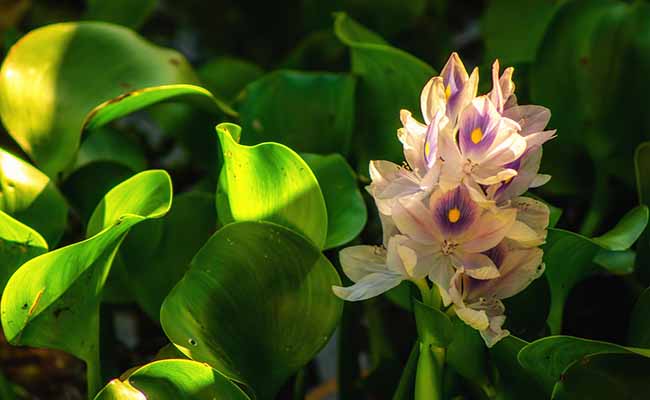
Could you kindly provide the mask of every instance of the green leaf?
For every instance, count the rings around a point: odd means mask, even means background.
[[[214,232],[216,228],[216,212],[214,204],[214,195],[197,192],[188,192],[175,197],[170,211],[164,218],[147,221],[133,228],[121,247],[120,252],[127,283],[136,300],[153,320],[158,320],[163,300],[178,281],[182,278],[195,254],[204,244]]]
[[[630,346],[650,348],[650,320],[647,315],[650,315],[650,288],[646,288],[639,297],[632,311],[630,318],[630,323],[628,331],[628,342]]]
[[[0,295],[6,285],[7,281],[20,266],[27,261],[48,251],[48,245],[41,235],[36,231],[27,226],[0,210]]]
[[[301,156],[309,166],[317,178],[324,197],[328,215],[328,230],[325,249],[337,247],[349,242],[359,235],[367,222],[367,210],[362,196],[358,188],[356,175],[341,155],[333,154],[324,156],[313,154],[301,154]]]
[[[498,399],[505,400],[518,400],[523,398],[534,400],[548,400],[548,396],[545,393],[543,385],[532,375],[522,368],[517,359],[517,355],[522,348],[529,343],[512,335],[509,335],[495,344],[489,351],[491,360],[498,369],[499,375],[497,385]]]
[[[630,400],[642,398],[650,391],[650,384],[648,380],[647,372],[650,368],[650,359],[645,358],[630,354],[596,354],[583,357],[581,360],[572,363],[562,374],[562,378],[555,386],[552,398],[556,400],[565,400],[582,399],[599,400],[622,399]]]
[[[453,369],[466,379],[480,385],[488,383],[487,354],[485,344],[478,331],[472,328],[457,318],[453,318],[453,338],[447,349],[447,362]]]
[[[442,399],[442,366],[436,358],[431,344],[419,342],[420,348],[415,380],[414,400],[437,400]]]
[[[564,303],[571,289],[579,282],[588,276],[595,270],[593,262],[601,249],[616,251],[626,250],[636,241],[648,222],[648,209],[644,206],[639,206],[627,213],[612,230],[594,239],[590,239],[576,233],[558,229],[550,229],[544,248],[545,273],[549,282],[551,294],[551,305],[548,318],[548,323],[552,333],[559,333],[562,321]]]
[[[96,206],[110,189],[133,175],[134,171],[120,163],[116,163],[111,161],[96,161],[88,164],[74,171],[64,182],[62,186],[62,190],[70,204],[72,208],[76,210],[80,217],[83,224],[87,223]]]
[[[22,265],[10,279],[3,295],[1,305],[2,326],[9,342],[16,345],[53,348],[65,351],[86,361],[88,370],[89,395],[94,395],[100,387],[99,360],[99,306],[102,295],[102,288],[110,270],[113,259],[125,235],[132,226],[144,220],[163,216],[170,208],[172,192],[170,176],[165,172],[157,170],[143,172],[113,188],[98,205],[89,222],[87,231],[88,239],[39,256]]]
[[[0,210],[5,212],[41,233],[52,248],[58,243],[65,229],[67,222],[68,206],[65,200],[53,182],[44,174],[30,164],[0,148]]]
[[[452,342],[454,329],[451,321],[448,316],[440,311],[425,304],[416,299],[412,299],[419,340],[428,345],[433,345],[439,347],[446,347]]]
[[[435,72],[428,64],[403,51],[389,46],[375,34],[369,31],[344,14],[338,13],[335,18],[334,30],[338,38],[351,49],[351,71],[360,78],[358,90],[358,102],[360,109],[357,115],[364,116],[362,120],[358,121],[355,133],[355,146],[359,163],[356,169],[366,177],[368,173],[368,164],[371,159],[384,159],[399,163],[403,160],[402,149],[396,137],[396,130],[400,127],[399,114],[400,109],[407,109],[419,116],[420,93],[426,82]]]
[[[237,221],[271,221],[290,228],[311,240],[322,250],[326,240],[328,225],[326,204],[316,178],[309,167],[294,151],[283,145],[276,143],[264,143],[251,147],[237,144],[242,128],[232,124],[219,124],[217,130],[224,162],[220,177],[217,195],[217,214],[222,223]]]
[[[420,349],[420,342],[416,341],[412,348],[402,374],[396,390],[391,400],[409,400],[413,398],[413,390],[414,388]]]
[[[88,113],[100,104],[105,103],[96,113],[93,126],[124,115],[140,106],[151,104],[152,100],[144,100],[151,95],[156,101],[185,93],[200,92],[202,97],[208,95],[198,88],[186,85],[176,86],[181,83],[196,84],[197,78],[181,53],[151,44],[127,28],[100,22],[72,22],[46,26],[30,32],[12,47],[0,70],[0,116],[9,133],[47,175],[52,176],[72,165],[79,145],[81,132]],[[140,89],[172,84],[153,90],[154,94]]]
[[[135,173],[146,169],[147,161],[142,148],[133,140],[127,137],[123,134],[107,127],[102,127],[87,134],[80,147],[73,170],[75,171],[93,162],[108,161],[123,165],[131,170]]]
[[[260,78],[264,74],[264,70],[257,65],[245,60],[231,57],[224,56],[213,59],[202,65],[198,68],[197,73],[206,89],[210,90],[215,96],[219,96],[223,99],[229,102],[235,99],[238,94],[250,83]]]
[[[544,382],[549,394],[556,382],[560,381],[565,370],[575,362],[586,362],[591,355],[600,354],[634,354],[644,357],[650,357],[650,349],[627,348],[616,344],[567,336],[550,336],[533,342],[522,348],[518,356],[519,363],[532,374]]]
[[[236,112],[227,105],[214,97],[209,91],[199,86],[184,84],[175,84],[150,87],[130,91],[99,104],[88,113],[84,121],[83,129],[91,130],[101,127],[114,120],[154,104],[171,100],[193,102],[196,106],[218,115],[221,111],[232,116],[237,116]]]
[[[639,145],[636,150],[634,159],[636,176],[637,190],[639,198],[639,203],[650,207],[650,142],[644,142]],[[650,230],[647,228],[641,236],[637,245],[637,251],[638,265],[637,269],[640,280],[646,285],[650,284]]]
[[[633,273],[635,268],[636,254],[633,250],[619,251],[614,251],[603,249],[601,249],[593,259],[594,263],[604,268],[613,274],[620,275],[625,275]]]
[[[95,398],[95,400],[140,400],[144,399],[205,400],[249,400],[249,397],[225,377],[205,364],[189,360],[172,359],[152,362],[135,370],[123,381],[116,379],[112,380]]]
[[[280,70],[271,73],[248,85],[240,100],[238,109],[240,113],[242,128],[246,135],[241,142],[248,144],[269,141],[279,142],[301,152],[324,153],[338,152],[347,155],[354,126],[355,79],[346,74],[321,73]]]
[[[161,311],[161,320],[164,331],[173,343],[184,353],[195,360],[207,363],[231,379],[250,386],[258,399],[272,399],[284,382],[315,355],[327,342],[338,323],[342,309],[342,301],[332,294],[331,286],[341,284],[336,271],[318,249],[300,235],[279,225],[267,222],[240,222],[227,225],[217,232],[195,256],[187,273],[164,301]]]
[[[565,1],[532,0],[525,2],[514,0],[495,0],[488,3],[482,23],[482,29],[485,40],[485,62],[489,63],[498,58],[503,66],[534,61],[539,44],[550,21],[554,14]]]
[[[512,297],[503,300],[506,310],[506,316],[505,327],[513,334],[521,339],[530,340],[535,340],[547,334],[547,319],[549,312],[551,300],[550,286],[546,277],[542,276],[534,281],[523,291]]]
[[[142,25],[154,11],[158,4],[158,0],[140,0],[136,1],[126,0],[86,0],[87,8],[83,19],[103,21],[121,25],[136,29]]]

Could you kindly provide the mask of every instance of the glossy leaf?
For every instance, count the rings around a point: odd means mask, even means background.
[[[251,147],[238,144],[237,140],[241,134],[241,128],[232,124],[220,124],[217,128],[224,162],[220,177],[217,198],[217,214],[222,223],[237,221],[271,221],[290,228],[311,240],[321,249],[326,241],[328,225],[326,205],[317,180],[307,164],[295,152],[283,145],[276,143],[264,143]]]
[[[650,348],[650,320],[647,315],[650,315],[650,288],[646,288],[639,297],[632,311],[630,318],[630,323],[628,331],[628,342],[630,346]]]
[[[5,212],[41,233],[48,243],[53,247],[58,243],[65,229],[67,222],[68,206],[65,200],[53,182],[44,174],[30,164],[0,148],[0,210]]]
[[[544,0],[535,0],[524,2],[513,0],[495,0],[488,3],[482,23],[482,29],[485,40],[485,61],[489,63],[498,58],[502,65],[510,65],[518,63],[531,62],[535,60],[537,48],[552,17],[564,1],[557,1],[551,2]]]
[[[141,173],[113,188],[98,205],[89,222],[87,231],[88,239],[42,255],[23,264],[9,280],[2,298],[1,307],[2,326],[9,342],[13,344],[61,349],[86,361],[88,369],[89,394],[93,396],[100,387],[98,335],[99,321],[99,304],[101,300],[103,286],[118,248],[125,235],[132,226],[144,220],[163,216],[170,208],[172,192],[170,176],[163,171],[152,170]]]
[[[195,256],[187,273],[164,301],[161,311],[161,320],[164,331],[173,343],[190,358],[207,363],[231,379],[245,384],[255,392],[257,399],[272,399],[284,382],[313,357],[326,344],[338,323],[342,309],[342,302],[331,291],[331,286],[341,284],[336,271],[319,250],[301,236],[279,225],[267,222],[240,222],[227,225],[217,232]]]
[[[228,101],[234,100],[247,85],[261,77],[264,73],[262,68],[246,60],[229,57],[219,57],[209,61],[198,68],[197,73],[203,85],[215,95]]]
[[[48,245],[42,236],[36,231],[5,213],[0,210],[0,294],[1,294],[7,282],[12,275],[21,265],[27,261],[48,251]]]
[[[418,115],[420,93],[426,82],[435,72],[430,66],[410,54],[390,46],[375,34],[369,31],[344,14],[338,13],[335,18],[335,32],[338,38],[350,48],[352,72],[359,77],[358,102],[360,109],[357,115],[363,116],[363,119],[357,122],[355,133],[355,145],[359,162],[357,170],[366,177],[368,173],[368,162],[372,159],[384,159],[399,163],[403,160],[402,150],[396,138],[396,131],[400,126],[399,109],[407,109]]]
[[[452,319],[453,331],[452,340],[447,349],[447,362],[453,369],[466,379],[480,385],[488,383],[487,357],[487,353],[485,344],[478,331],[472,328],[456,317]]]
[[[537,379],[537,377],[531,374],[524,369],[517,360],[517,356],[520,350],[529,343],[512,335],[509,335],[495,344],[489,351],[491,360],[498,369],[499,377],[496,387],[499,394],[499,399],[508,400],[518,400],[524,398],[534,400],[548,400],[548,395],[545,393],[543,385]]]
[[[53,176],[71,165],[79,145],[81,133],[87,114],[100,104],[113,100],[104,104],[103,111],[97,111],[96,121],[105,121],[104,117],[125,115],[124,108],[135,109],[134,103],[152,103],[143,101],[140,89],[182,83],[194,84],[197,80],[185,58],[175,51],[154,46],[127,28],[105,23],[91,22],[71,22],[46,26],[30,32],[12,47],[0,70],[0,116],[10,134],[46,174]],[[181,86],[184,90],[195,87]]]
[[[124,380],[114,379],[96,396],[94,400],[141,400],[145,399],[176,400],[250,400],[247,396],[233,383],[213,369],[206,365],[195,361],[173,359],[153,362],[136,369]]]
[[[171,210],[164,218],[147,221],[133,228],[121,246],[120,253],[127,284],[136,300],[153,320],[158,320],[163,300],[178,281],[182,278],[195,254],[216,230],[216,211],[214,205],[214,195],[197,192],[188,192],[175,197]]]
[[[647,373],[650,368],[650,359],[630,354],[593,354],[573,363],[562,373],[562,378],[555,386],[552,398],[556,400],[588,399],[593,400],[600,400],[621,399],[630,400],[643,398],[650,390]]]
[[[554,385],[561,379],[563,372],[575,362],[583,362],[588,361],[588,357],[595,354],[634,354],[645,357],[650,357],[650,349],[627,348],[616,344],[567,336],[550,336],[533,342],[522,348],[518,355],[518,359],[521,365],[544,382],[549,393]]]
[[[644,206],[640,206],[627,213],[612,230],[594,239],[590,239],[575,233],[558,229],[550,229],[544,248],[544,260],[546,264],[545,274],[549,282],[551,294],[551,305],[548,318],[548,323],[552,333],[558,334],[561,326],[564,303],[572,287],[595,271],[593,261],[601,249],[616,251],[622,251],[627,249],[636,241],[648,222],[648,209]]]
[[[413,299],[413,305],[419,340],[428,345],[433,345],[439,347],[446,347],[452,342],[454,329],[451,321],[448,316],[440,311],[425,304],[416,299]]]
[[[367,222],[367,210],[362,196],[358,188],[356,175],[341,155],[335,154],[324,156],[313,154],[300,154],[312,170],[318,181],[323,194],[328,214],[328,230],[325,249],[337,247],[349,242],[359,235]]]
[[[86,0],[87,7],[84,19],[109,22],[133,28],[138,28],[146,21],[158,5],[158,0],[139,0],[134,2],[129,0]]]
[[[350,75],[342,74],[305,72],[281,70],[269,74],[247,86],[239,102],[239,108],[242,128],[245,133],[241,143],[250,144],[269,141],[282,143],[297,151],[317,153],[330,153],[337,152],[347,155],[354,126],[355,81]]]

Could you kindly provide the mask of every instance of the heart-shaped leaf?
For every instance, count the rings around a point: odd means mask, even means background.
[[[135,370],[124,380],[114,379],[96,395],[95,400],[140,400],[144,399],[205,400],[249,400],[245,393],[225,377],[205,364],[189,360],[172,359],[152,362]]]
[[[30,32],[12,47],[0,70],[0,116],[9,133],[47,175],[52,177],[72,164],[79,145],[81,132],[85,121],[91,126],[96,126],[146,105],[179,95],[210,96],[208,92],[198,87],[178,84],[194,84],[198,80],[184,57],[178,52],[153,45],[127,28],[99,22],[71,22],[46,26]],[[87,120],[87,114],[94,110],[94,115]],[[149,89],[161,85],[173,85]]]
[[[574,362],[564,370],[561,376],[561,380],[555,385],[552,396],[552,400],[567,400],[580,399],[599,400],[622,399],[630,400],[643,398],[650,390],[647,373],[650,368],[650,359],[631,354],[592,354]]]
[[[153,320],[158,320],[163,300],[185,273],[193,257],[215,231],[217,225],[214,195],[198,192],[188,192],[175,197],[171,210],[164,218],[147,221],[133,228],[121,246],[120,256],[127,285],[138,303]]]
[[[561,380],[564,372],[575,362],[586,362],[590,356],[597,354],[631,354],[643,357],[650,357],[650,349],[628,348],[616,344],[567,336],[550,336],[533,342],[522,348],[518,355],[518,359],[521,365],[531,373],[545,383],[545,387],[550,394],[556,383]]]
[[[241,134],[241,128],[233,124],[224,123],[217,126],[217,131],[221,145],[222,156],[224,161],[217,193],[217,215],[223,224],[235,221],[271,221],[290,228],[311,240],[322,250],[326,240],[328,225],[326,205],[317,180],[310,168],[300,156],[286,146],[276,143],[264,143],[251,147],[238,144],[237,141]]]
[[[107,127],[103,127],[88,133],[81,144],[73,170],[76,171],[81,168],[95,162],[113,162],[124,166],[136,173],[146,169],[147,161],[142,148],[134,141],[119,132]]]
[[[27,261],[46,252],[48,248],[47,244],[41,235],[36,231],[27,226],[0,210],[0,294],[1,294],[8,280],[19,267]]]
[[[5,212],[41,233],[52,247],[56,245],[63,234],[67,221],[68,207],[65,200],[56,187],[47,176],[28,163],[0,148],[0,210]]]
[[[551,305],[547,321],[552,333],[559,333],[562,321],[564,303],[571,289],[579,282],[591,274],[594,270],[594,259],[602,248],[611,251],[625,251],[636,241],[647,225],[648,219],[648,208],[644,206],[639,206],[628,212],[613,229],[601,236],[591,239],[575,233],[559,229],[550,229],[544,248],[544,260],[546,264],[545,274],[549,282],[551,294]]]
[[[101,386],[99,367],[99,306],[102,295],[102,289],[111,267],[112,261],[125,235],[132,226],[144,220],[163,216],[170,207],[172,194],[171,179],[165,171],[153,170],[140,173],[112,189],[102,200],[91,217],[87,230],[88,239],[39,256],[22,265],[10,279],[2,296],[1,309],[2,326],[9,342],[13,344],[61,349],[86,361],[88,370],[89,396],[94,395]]]
[[[338,38],[351,49],[351,71],[360,78],[358,91],[360,111],[356,114],[365,117],[357,122],[355,136],[359,162],[357,170],[366,177],[368,173],[368,164],[371,159],[384,159],[399,163],[403,160],[402,148],[396,143],[396,129],[400,127],[399,110],[403,108],[415,113],[420,109],[419,103],[420,93],[426,82],[435,72],[430,66],[410,54],[390,46],[375,34],[366,29],[345,14],[337,13],[335,19],[334,29]]]
[[[351,76],[344,74],[320,73],[279,70],[269,74],[247,86],[240,100],[239,109],[243,131],[247,133],[241,143],[250,144],[269,141],[282,143],[297,151],[323,153],[337,152],[347,155],[354,125],[354,99],[355,81]]]
[[[332,154],[325,156],[313,154],[300,154],[315,174],[323,194],[328,214],[328,230],[325,249],[337,247],[349,242],[359,235],[367,222],[367,210],[362,196],[358,188],[356,175],[341,155],[337,154]]]
[[[229,378],[248,385],[259,399],[272,399],[284,382],[315,355],[327,342],[338,323],[342,309],[342,302],[331,292],[331,286],[340,282],[335,269],[316,247],[300,235],[279,225],[267,222],[239,222],[227,225],[217,232],[195,256],[187,273],[164,301],[161,311],[161,323],[166,334],[181,351],[194,360],[208,363]]]
[[[248,84],[258,79],[264,74],[264,70],[260,67],[246,60],[225,56],[210,60],[198,68],[197,73],[203,85],[215,95],[217,95],[229,102],[235,99]]]

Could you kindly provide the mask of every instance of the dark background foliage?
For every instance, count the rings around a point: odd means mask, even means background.
[[[650,78],[650,13],[645,2],[534,0],[453,1],[437,0],[302,0],[262,1],[251,0],[187,1],[0,0],[0,60],[19,37],[35,28],[54,22],[99,19],[128,25],[156,44],[180,50],[196,69],[204,86],[239,110],[245,138],[258,122],[256,107],[266,100],[273,108],[273,119],[265,122],[274,126],[310,127],[296,151],[312,151],[312,139],[329,135],[319,129],[328,122],[309,118],[300,107],[301,100],[281,91],[272,93],[274,70],[326,71],[348,75],[350,68],[350,51],[333,30],[333,12],[343,11],[391,43],[439,70],[453,50],[458,52],[468,68],[481,66],[482,91],[489,89],[491,60],[499,58],[502,66],[514,65],[519,104],[544,104],[554,113],[549,127],[558,129],[558,138],[545,147],[542,172],[553,174],[553,181],[535,193],[563,211],[558,226],[593,237],[611,228],[623,214],[639,203],[634,168],[634,149],[650,135]],[[338,377],[326,363],[337,363],[336,349],[306,369],[303,378],[311,399],[322,399],[337,378],[342,399],[390,399],[416,334],[411,315],[384,297],[361,304],[346,304],[338,338]],[[109,126],[142,154],[147,167],[162,167],[172,172],[175,192],[198,187],[214,192],[217,169],[215,120],[176,105],[161,105],[122,119]],[[572,289],[566,304],[562,334],[626,344],[631,309],[649,281],[644,239],[637,252],[635,274],[595,273]],[[1,372],[25,389],[26,397],[76,399],[83,390],[82,367],[74,360],[57,352],[17,349],[2,345],[0,353]],[[111,377],[150,359],[167,341],[158,324],[129,302],[106,305],[102,315],[105,364]],[[74,242],[83,236],[83,225],[97,200],[112,186],[133,173],[121,164],[104,162],[60,182],[73,211],[62,244]],[[354,119],[350,152],[345,137],[316,144],[345,153],[351,166],[358,167],[360,185],[366,184],[363,155],[381,159],[383,148],[376,151],[372,141],[359,142],[354,135],[371,135],[367,130],[377,118],[398,124],[398,108],[389,116],[372,115],[355,98],[356,105],[327,104],[326,91],[312,94],[321,97],[324,107],[332,107],[332,118]],[[542,279],[510,304],[511,319],[525,321],[527,315],[548,312],[548,284]],[[369,202],[369,224],[357,242],[378,243],[380,235],[374,208]],[[0,126],[0,146],[28,158]],[[514,332],[530,341],[544,335],[544,325]],[[289,384],[279,398],[290,398],[293,385]],[[326,253],[336,263],[336,250]],[[406,73],[397,66],[393,74]],[[263,135],[248,141],[264,141]],[[471,390],[466,396],[480,396]]]

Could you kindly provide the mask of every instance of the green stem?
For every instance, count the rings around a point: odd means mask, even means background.
[[[443,400],[443,375],[445,356],[446,352],[444,348],[434,348],[433,346],[420,342],[420,356],[418,360],[415,385],[415,400]]]
[[[408,400],[413,398],[413,388],[418,360],[420,346],[420,342],[416,341],[413,346],[410,354],[399,381],[398,386],[393,396],[392,400]]]
[[[99,356],[97,353],[97,357],[93,360],[86,360],[86,375],[87,381],[88,399],[92,400],[98,392],[102,389],[102,385],[103,381],[101,371]]]
[[[589,237],[593,236],[593,235],[600,226],[606,210],[609,199],[609,191],[607,185],[608,177],[606,173],[601,170],[601,168],[595,168],[595,180],[592,198],[589,210],[587,212],[580,228],[580,234]]]
[[[424,278],[417,280],[413,280],[414,284],[415,283],[419,290],[422,298],[422,302],[427,305],[432,305],[431,303],[432,301],[431,290],[428,285],[428,284]]]
[[[305,371],[306,367],[302,367],[298,372],[295,377],[293,391],[293,400],[303,400],[305,397]]]

